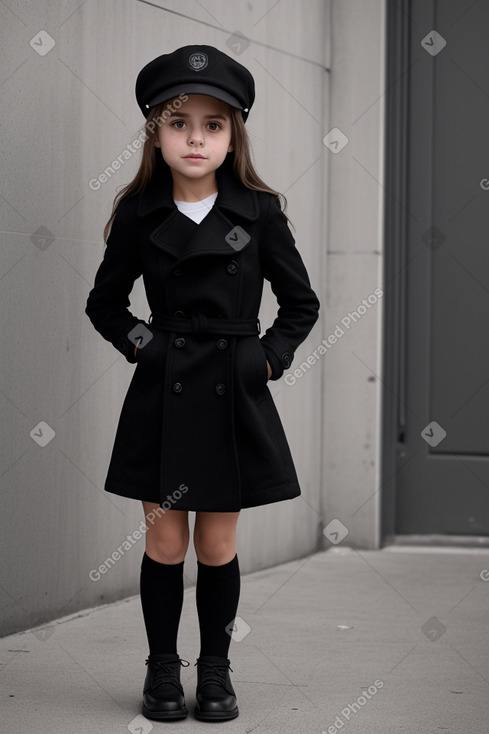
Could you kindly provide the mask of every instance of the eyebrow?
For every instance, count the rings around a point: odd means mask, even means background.
[[[203,116],[208,119],[210,118],[226,120],[229,119],[225,116],[221,114],[208,114]],[[191,116],[187,113],[181,113],[177,111],[178,112],[174,112],[169,116],[172,117],[189,117]]]

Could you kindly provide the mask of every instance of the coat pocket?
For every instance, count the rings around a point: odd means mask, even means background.
[[[237,337],[236,348],[236,380],[237,388],[254,401],[259,398],[265,388],[266,380],[266,360],[263,349],[257,336]]]
[[[132,384],[142,392],[149,393],[154,387],[156,382],[162,382],[164,376],[166,348],[167,341],[166,334],[160,330],[154,330],[154,336],[147,345],[139,352],[139,347],[136,353],[137,358],[136,363],[136,369],[133,376]]]
[[[252,386],[252,391],[257,404],[265,397],[267,390],[266,388],[268,380],[268,372],[266,355],[258,336],[250,338],[249,346],[251,354],[252,360],[250,367],[250,378]]]
[[[153,365],[159,362],[163,362],[165,335],[161,330],[152,329],[153,337],[144,347],[139,347],[136,351],[136,360],[137,364],[148,366]]]
[[[258,356],[258,365],[261,370],[265,385],[268,381],[268,367],[266,355],[265,351],[262,346],[260,339],[257,336],[256,341],[256,345],[258,353],[257,358]]]

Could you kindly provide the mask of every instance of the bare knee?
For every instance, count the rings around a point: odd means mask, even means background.
[[[232,560],[236,554],[236,518],[229,518],[228,522],[213,523],[212,520],[198,518],[194,531],[194,545],[197,557],[199,561],[207,565],[222,565]]]
[[[187,513],[182,511],[168,511],[154,522],[147,522],[146,543],[146,553],[152,558],[160,563],[171,564],[175,564],[184,560],[188,548],[189,536]],[[148,520],[148,513],[146,517]]]
[[[195,542],[195,549],[198,560],[204,564],[213,566],[222,565],[232,560],[236,554],[236,548],[234,543],[224,542],[219,542],[214,539],[210,541]]]
[[[165,534],[165,537],[151,537],[147,535],[146,540],[146,553],[152,558],[160,563],[171,564],[181,563],[184,560],[188,546],[188,537],[186,540],[184,537]]]

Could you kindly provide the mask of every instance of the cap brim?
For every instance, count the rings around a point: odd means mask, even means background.
[[[225,102],[231,106],[239,109],[243,109],[243,105],[233,96],[220,88],[211,85],[203,84],[184,84],[177,87],[170,88],[160,93],[146,106],[148,110],[157,105],[165,101],[183,94],[199,94],[211,96]]]

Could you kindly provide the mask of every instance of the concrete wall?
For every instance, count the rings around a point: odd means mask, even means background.
[[[266,181],[286,194],[298,244],[323,305],[322,318],[297,354],[294,367],[304,361],[337,321],[380,283],[380,187],[370,179],[380,180],[382,65],[383,0],[314,0],[259,3],[179,0],[111,0],[0,3],[0,24],[4,54],[0,84],[2,99],[2,138],[0,306],[4,320],[0,399],[2,446],[0,458],[1,493],[0,635],[138,592],[143,538],[96,582],[88,577],[138,526],[143,517],[140,503],[103,492],[103,485],[121,404],[134,368],[94,331],[83,309],[103,252],[102,233],[116,189],[133,177],[139,161],[136,156],[96,191],[88,185],[138,136],[143,121],[132,91],[139,68],[157,55],[189,43],[207,43],[221,48],[249,67],[257,82],[257,100],[247,123],[258,169]],[[380,309],[374,307],[347,336],[299,379],[272,383],[271,388],[284,421],[304,493],[293,501],[244,510],[239,520],[238,551],[242,573],[306,555],[328,542],[321,531],[330,518],[341,518],[351,532],[345,542],[376,544],[376,502],[370,502],[353,520],[347,513],[376,489],[379,382],[372,382],[359,356],[378,374]],[[353,134],[351,143],[338,154],[331,154],[322,139],[333,125]],[[136,283],[130,309],[144,319],[150,315],[141,282]],[[276,303],[267,289],[260,317],[264,326],[273,318]],[[196,580],[195,553],[190,547],[185,568],[187,586]]]
[[[342,544],[365,548],[377,548],[380,543],[380,510],[382,359],[382,325],[383,299],[374,292],[383,288],[383,213],[385,57],[385,0],[333,0],[331,11],[331,56],[328,130],[337,127],[348,140],[344,147],[339,146],[329,159],[328,190],[326,194],[328,217],[327,233],[326,300],[321,329],[324,336],[337,335],[337,341],[323,358],[324,410],[324,518],[326,525],[335,519],[344,527],[339,529]],[[341,136],[337,132],[334,137],[342,142]]]

